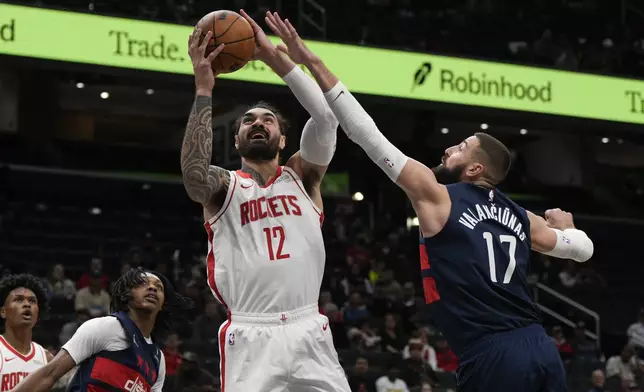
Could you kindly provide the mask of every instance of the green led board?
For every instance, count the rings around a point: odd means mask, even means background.
[[[378,49],[311,41],[310,46],[353,92],[416,100],[421,100],[624,122],[644,124],[644,81],[593,75],[409,52]],[[0,54],[181,74],[191,74],[192,70],[187,53],[187,41],[193,27],[0,4]],[[220,78],[257,83],[284,84],[262,63],[252,62],[239,71]]]

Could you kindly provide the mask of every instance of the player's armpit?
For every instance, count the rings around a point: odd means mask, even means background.
[[[443,185],[438,183],[433,172],[428,167],[417,161],[409,158],[397,179],[396,184],[404,190],[410,200],[419,220],[419,224],[424,236],[430,237],[441,231],[449,218],[451,207],[451,202],[447,188]]]
[[[19,383],[14,392],[47,392],[51,390],[57,380],[59,379],[76,366],[76,363],[65,349],[61,349],[51,362],[32,373]]]
[[[423,164],[413,159],[409,158],[397,179],[396,184],[402,188],[412,202],[417,202],[424,201],[439,205],[442,204],[449,204],[450,200],[448,192],[446,187],[438,182],[432,170]]]
[[[295,171],[302,181],[305,190],[316,206],[321,210],[323,209],[323,205],[320,187],[323,178],[326,173],[328,166],[322,166],[311,163],[303,159],[299,151],[298,151],[287,161],[286,166]]]

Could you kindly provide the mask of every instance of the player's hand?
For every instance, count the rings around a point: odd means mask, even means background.
[[[253,56],[253,60],[260,60],[266,62],[268,61],[277,54],[277,49],[274,44],[270,41],[265,33],[261,27],[241,8],[240,12],[243,17],[248,21],[252,28],[255,36],[255,51]]]
[[[563,230],[571,228],[575,228],[572,215],[571,213],[564,211],[558,208],[545,211],[545,219],[548,227]]]
[[[202,31],[201,28],[196,28],[190,37],[188,42],[189,46],[188,52],[192,62],[195,79],[197,94],[204,95],[211,95],[215,84],[215,75],[212,69],[212,63],[214,60],[224,48],[224,44],[219,45],[216,49],[207,56],[205,56],[206,47],[212,36],[212,30],[208,32],[200,43],[200,39]]]
[[[277,12],[273,13],[269,12],[266,13],[266,22],[269,27],[276,35],[280,37],[284,44],[278,44],[277,49],[289,56],[295,63],[302,64],[307,64],[317,59],[317,57],[306,45],[288,19],[282,20]]]

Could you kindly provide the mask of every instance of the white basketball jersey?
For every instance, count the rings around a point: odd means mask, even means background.
[[[47,360],[46,350],[41,346],[33,341],[31,344],[31,350],[26,356],[16,350],[0,335],[0,392],[6,392],[11,391],[17,386],[19,382],[30,374],[46,364]]]
[[[230,185],[221,210],[205,224],[209,237],[207,264],[208,283],[215,297],[231,311],[246,313],[275,313],[296,309],[317,302],[325,265],[325,251],[321,229],[323,214],[314,204],[304,189],[302,182],[294,171],[287,167],[279,167],[275,178],[264,186],[260,186],[246,173],[239,171],[230,171]]]

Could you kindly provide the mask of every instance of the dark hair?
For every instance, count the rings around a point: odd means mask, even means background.
[[[38,302],[39,312],[41,318],[49,312],[49,304],[47,292],[41,280],[37,277],[30,274],[20,274],[16,275],[8,275],[0,280],[0,296],[2,299],[2,307],[11,291],[17,288],[25,288],[31,290],[36,296]]]
[[[144,273],[152,273],[162,281],[164,287],[165,301],[162,306],[162,310],[157,314],[154,326],[151,334],[153,339],[157,342],[161,342],[169,334],[173,331],[173,323],[180,321],[179,319],[185,317],[187,311],[193,307],[193,303],[191,299],[182,296],[175,291],[171,283],[163,274],[138,267],[139,268],[129,270],[113,284],[110,307],[111,312],[129,312],[130,309],[129,304],[132,299],[132,289],[145,284]]]
[[[511,165],[511,154],[509,150],[501,141],[486,133],[479,132],[474,134],[479,141],[480,158],[482,158],[486,165],[486,170],[485,177],[494,185],[496,185],[503,181],[509,170]]]
[[[235,122],[235,134],[238,134],[241,126],[242,120],[246,112],[253,109],[260,108],[268,110],[272,112],[276,116],[278,123],[281,135],[286,135],[290,127],[290,123],[278,108],[273,105],[267,102],[263,101],[259,101],[249,106],[243,114],[239,116]]]

